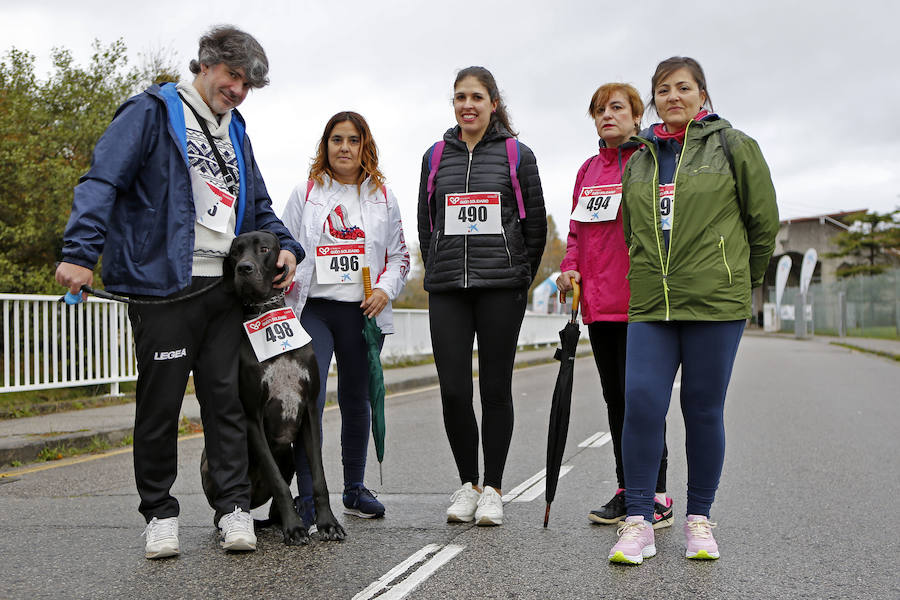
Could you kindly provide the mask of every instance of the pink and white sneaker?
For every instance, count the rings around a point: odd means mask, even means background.
[[[655,556],[657,551],[655,545],[654,531],[652,525],[644,520],[643,516],[628,516],[618,530],[619,540],[609,552],[609,560],[616,563],[633,564],[641,564],[643,559]]]
[[[686,539],[686,558],[691,559],[711,560],[720,558],[717,544],[712,534],[711,529],[716,527],[716,523],[710,522],[707,517],[700,515],[688,515],[687,520],[684,525],[684,531]]]

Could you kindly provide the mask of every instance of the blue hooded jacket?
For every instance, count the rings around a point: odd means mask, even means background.
[[[64,234],[63,261],[92,269],[103,254],[102,276],[105,288],[112,292],[166,297],[190,284],[193,258],[195,211],[189,172],[183,104],[173,83],[161,86],[155,85],[126,101],[117,111],[112,122],[94,148],[91,167],[75,187],[72,212]],[[240,188],[236,212],[236,234],[257,230],[267,230],[278,236],[282,248],[292,252],[300,263],[304,256],[303,250],[272,210],[271,202],[255,161],[243,118],[233,109],[229,132],[238,162]]]

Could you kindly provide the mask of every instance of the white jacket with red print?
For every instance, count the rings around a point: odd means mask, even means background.
[[[389,188],[375,188],[368,177],[359,188],[363,222],[365,227],[365,252],[373,279],[373,287],[384,291],[391,301],[395,300],[405,286],[410,266],[410,260],[403,232],[400,212],[396,197]],[[307,197],[308,182],[300,183],[292,192],[282,217],[283,222],[308,254],[298,265],[294,279],[294,285],[286,297],[288,304],[293,307],[299,316],[306,302],[315,265],[315,246],[318,242],[328,215],[335,209],[341,196],[342,185],[323,174],[324,185],[314,184]],[[384,334],[394,333],[391,303],[389,303],[375,319]]]

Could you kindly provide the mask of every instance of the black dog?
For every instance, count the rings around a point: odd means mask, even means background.
[[[312,474],[317,529],[320,538],[326,540],[343,540],[346,534],[332,512],[323,468],[320,441],[320,419],[316,406],[319,384],[318,369],[311,343],[260,362],[245,334],[240,350],[239,393],[247,420],[251,490],[251,508],[255,508],[272,499],[269,522],[281,525],[286,545],[308,544],[309,534],[294,507],[289,486],[295,468],[291,444],[302,439]],[[258,231],[237,236],[224,263],[224,285],[231,286],[244,303],[245,322],[271,310],[285,306],[283,293],[273,290],[272,283],[278,272],[276,264],[281,246],[276,236],[268,232]],[[208,500],[214,497],[212,485],[207,473],[204,453],[200,471]]]

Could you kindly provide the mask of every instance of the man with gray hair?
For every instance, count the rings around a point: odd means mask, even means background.
[[[264,50],[252,36],[231,26],[216,27],[200,39],[198,58],[189,64],[195,79],[190,83],[155,85],[124,103],[95,147],[91,167],[75,187],[72,213],[64,234],[63,260],[56,271],[56,280],[76,295],[93,282],[93,268],[103,254],[102,277],[106,289],[133,298],[128,311],[134,332],[138,369],[134,439],[134,467],[141,512],[147,521],[145,551],[147,559],[179,555],[178,523],[179,503],[169,492],[177,474],[177,431],[181,404],[190,371],[201,407],[208,472],[216,492],[211,500],[224,549],[234,551],[256,550],[256,540],[250,510],[246,425],[237,391],[238,353],[242,332],[242,308],[234,294],[219,284],[232,239],[240,233],[262,229],[276,234],[282,249],[276,264],[285,271],[274,287],[283,288],[290,284],[303,251],[274,213],[237,108],[251,89],[268,85],[268,63]]]

